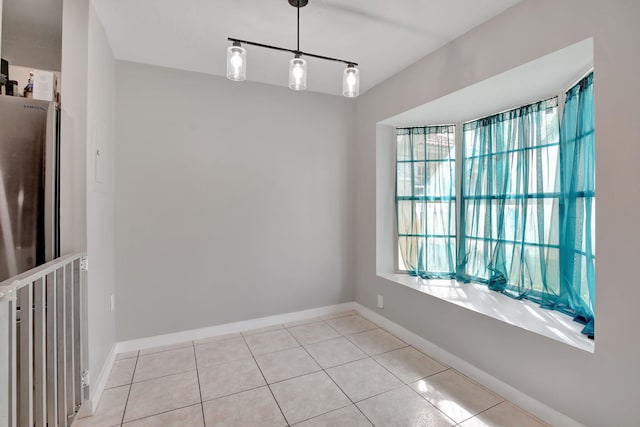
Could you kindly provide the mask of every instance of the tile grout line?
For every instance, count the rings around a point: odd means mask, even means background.
[[[382,367],[385,369],[404,384],[410,387],[410,384],[419,381],[423,380],[447,371],[453,369],[445,365],[439,364],[446,368],[428,375],[423,376],[417,379],[413,380],[408,383],[406,382],[396,375],[389,369],[377,360],[376,357],[382,355],[390,353],[398,350],[402,350],[408,348],[415,349],[413,350],[420,351],[416,349],[411,345],[404,347],[388,351],[388,352],[378,354],[374,356],[369,356],[375,361]],[[428,356],[421,352],[420,353],[427,357]]]
[[[194,403],[196,404],[190,404],[185,406],[181,406],[173,409],[163,410],[160,412],[149,415],[142,416],[142,417],[131,420],[126,423],[127,424],[138,421],[156,417],[157,416],[169,413],[187,408],[198,405],[198,403]]]
[[[476,417],[481,414],[505,402],[504,400],[502,401],[497,403],[481,411],[476,414],[472,415],[472,416],[461,421],[457,424],[455,425],[457,426]]]
[[[158,376],[140,381],[130,383],[132,384],[140,384],[159,379],[182,374],[195,371],[197,369],[191,369],[183,371]]]
[[[233,396],[246,392],[255,390],[266,386],[264,385],[259,385],[261,386],[253,387],[249,388],[245,390],[238,391],[224,395],[209,399],[208,399],[202,403],[205,403],[212,402],[218,400],[232,396]]]
[[[498,397],[503,401],[507,400],[501,395],[473,379],[456,369],[452,367],[448,368],[455,373],[461,376],[466,380],[471,383],[476,385],[486,391]]]
[[[157,351],[151,352],[153,353],[140,354],[142,352],[151,349],[155,348],[153,347],[140,350],[139,349],[139,355],[136,357],[145,357],[159,354],[171,351],[182,350],[190,347],[188,345],[184,345],[186,346],[172,348],[168,348]],[[181,343],[179,344],[174,344],[177,345],[181,345],[185,343]],[[126,359],[120,359],[123,360],[128,360]],[[173,345],[168,345],[171,346],[175,346]],[[161,346],[164,347],[166,346]]]
[[[353,316],[359,314],[356,312],[350,312],[352,313],[346,312],[348,313],[336,313],[335,317],[325,318],[327,316],[331,316],[333,315],[317,316],[312,318],[306,319],[302,319],[298,321],[288,322],[283,323],[284,328],[289,329],[295,327],[308,325],[313,323],[324,322],[328,323],[329,320],[333,320],[335,319]],[[306,322],[304,323],[297,323],[299,322]]]
[[[454,422],[454,426],[458,426],[459,423],[455,423],[457,422],[451,418],[436,406],[432,403],[428,401],[425,397],[415,390],[408,384],[394,374],[372,356],[370,357],[379,365],[386,370],[396,378],[403,384],[403,387],[407,387],[425,401],[437,410],[448,419]],[[452,368],[448,367],[441,371],[425,376],[414,381],[411,383],[418,381],[423,380],[452,369]],[[409,347],[416,349],[408,344],[407,346],[396,349],[383,353],[378,354],[377,356],[395,351]],[[400,387],[389,390],[392,391],[399,389]],[[373,397],[378,396],[385,393],[381,393]],[[426,353],[425,356],[430,357]],[[419,352],[423,355],[425,353]],[[420,351],[417,348],[416,351]],[[443,366],[447,366],[442,364],[441,364]],[[394,336],[396,335],[391,334]],[[431,359],[434,360],[436,359]],[[366,400],[368,399],[363,399]]]
[[[386,351],[381,353],[375,354],[376,356],[387,353],[404,348],[411,346],[388,331],[383,328],[378,326],[376,328],[350,334],[343,334],[344,337],[350,342],[366,354],[370,356],[374,356],[367,352],[351,339],[349,338],[355,335],[359,335],[364,333],[374,331],[379,329],[386,333],[390,335],[404,344],[403,346]]]
[[[135,375],[135,371],[136,371],[139,358],[139,353],[138,351],[138,355],[136,358],[136,363],[135,363],[131,378],[131,382],[129,385],[129,389],[127,395],[127,397],[123,411],[121,420],[120,425],[121,427],[124,423],[124,421],[128,404],[131,393],[131,392],[133,385],[133,379]]]
[[[316,418],[329,413],[348,407],[352,405],[373,425],[374,425],[372,421],[368,418],[345,392],[336,382],[326,370],[320,364],[308,351],[304,346],[305,345],[300,344],[300,346],[316,364],[320,367],[322,372],[333,382],[340,391],[351,403],[351,404],[343,407],[334,409],[304,420],[300,421],[301,422]],[[342,334],[341,332],[336,330],[338,333]],[[329,340],[325,340],[320,342],[325,342]],[[299,342],[295,337],[294,335],[294,339]],[[364,360],[367,358],[359,359],[360,360]],[[352,363],[351,361],[347,363]]]
[[[299,423],[312,419],[316,418],[334,411],[342,409],[349,406],[353,405],[355,406],[354,402],[351,399],[333,379],[311,354],[307,350],[298,340],[294,335],[294,339],[300,344],[300,346],[311,359],[320,367],[321,371],[315,371],[318,372],[323,372],[336,386],[345,397],[351,402],[350,405],[346,405],[343,407],[338,408],[322,413],[301,421]],[[307,375],[309,374],[304,374]]]
[[[395,378],[400,381],[403,385],[408,385],[400,378],[396,375],[390,370],[379,362],[375,357],[375,356],[379,356],[383,354],[385,354],[398,350],[402,349],[407,347],[402,347],[402,348],[391,350],[388,352],[370,356],[372,360]]]
[[[399,350],[409,347],[414,348],[405,342],[401,340],[400,341],[406,345],[401,347],[389,350],[388,351],[373,355],[369,354],[361,348],[354,342],[349,339],[347,335],[336,329],[337,332],[339,333],[351,343],[363,352],[367,357],[353,361],[349,362],[329,368],[330,369],[340,366],[342,366],[359,361],[365,360],[368,358],[372,359],[372,360],[399,381],[401,385],[385,391],[380,393],[375,394],[359,401],[355,402],[350,398],[331,376],[324,367],[322,367],[314,357],[309,353],[304,345],[300,344],[300,345],[311,358],[320,366],[322,370],[332,381],[338,388],[349,400],[364,417],[373,425],[373,423],[364,413],[358,406],[357,403],[365,401],[389,392],[394,391],[406,387],[410,389],[429,404],[436,409],[441,413],[448,419],[454,422],[454,426],[457,425],[454,420],[451,419],[438,408],[421,395],[414,390],[407,384],[402,380],[377,361],[374,356],[377,356]],[[395,338],[398,339],[395,335],[385,329],[378,326],[378,327],[371,329],[353,333],[348,335],[354,335],[378,329],[380,329],[386,332]],[[327,413],[341,409],[343,408],[338,408],[331,411],[321,414],[315,416],[308,419],[312,419],[318,417]],[[420,378],[423,379],[433,375],[436,375],[437,373]],[[452,368],[446,367],[448,368],[438,373],[443,372]],[[320,341],[321,342],[325,342],[331,339]],[[299,342],[294,335],[294,339]],[[330,327],[332,326],[325,321]],[[421,354],[425,353],[420,352]],[[365,320],[369,320],[365,318]],[[428,355],[424,355],[428,357]],[[299,377],[304,375],[300,375]],[[416,380],[419,381],[420,379]]]
[[[285,328],[284,324],[275,324],[273,325],[264,327],[251,330],[241,331],[239,332],[242,338],[243,337],[244,338],[269,332],[273,332],[278,331],[285,329]],[[252,331],[260,330],[260,332],[252,332]],[[264,330],[261,329],[266,329]]]
[[[110,386],[109,385],[108,387],[110,378],[116,368],[116,365],[118,362],[127,361],[134,359],[135,358],[126,358],[128,359],[124,359],[116,360],[110,372],[109,371],[109,376],[106,383],[104,388],[103,391],[110,390],[116,388],[125,386],[130,385],[133,383],[133,373],[132,376],[131,382],[127,383]],[[137,361],[137,359],[134,363],[134,370],[135,368],[135,364]]]
[[[410,386],[407,386],[411,392],[412,392],[431,406],[436,409],[439,413],[445,417],[445,419],[449,420],[453,422],[453,426],[457,426],[459,424],[458,423],[446,414],[439,408],[428,400],[421,394]]]
[[[242,334],[243,341],[245,345],[248,349],[252,357],[254,362],[258,368],[262,376],[265,383],[271,394],[273,399],[278,407],[279,410],[284,419],[287,426],[290,426],[290,422],[285,415],[270,386],[262,370],[255,357],[251,348],[246,341],[246,337]]]
[[[323,319],[321,320],[328,326],[340,334],[340,337],[332,338],[313,343],[307,344],[310,345],[328,341],[334,339],[345,338],[350,343],[360,350],[365,356],[364,358],[358,359],[325,369],[308,351],[306,347],[290,332],[290,333],[303,349],[316,363],[321,369],[331,380],[336,386],[349,400],[352,405],[373,425],[373,423],[351,398],[344,391],[336,382],[327,371],[327,369],[331,369],[359,361],[365,360],[368,358],[372,360],[384,369],[388,371],[385,367],[380,364],[374,357],[383,354],[389,353],[393,351],[411,346],[401,340],[400,341],[407,345],[381,353],[375,355],[371,355],[361,348],[354,342],[347,337],[350,335],[354,335],[380,329],[388,333],[397,339],[397,337],[364,317],[359,315],[359,312],[352,315],[357,315],[373,324],[376,327],[371,329],[367,329],[349,334],[346,334],[338,330],[330,324],[327,320]],[[401,379],[397,378],[394,374],[389,371],[389,372],[393,377],[398,379],[401,385],[358,401],[359,402],[373,398],[385,393],[399,389],[407,385]],[[315,416],[308,419],[313,419],[331,412],[345,408],[341,407]],[[305,374],[293,378],[297,378],[309,374]],[[350,316],[342,316],[346,318]],[[285,327],[286,330],[290,329]]]
[[[128,423],[154,417],[160,415],[182,409],[197,405],[197,403],[192,404],[162,411],[137,418],[134,419],[127,422]],[[123,413],[123,421],[121,425],[124,425],[124,415],[125,415],[132,386],[136,384],[139,384],[161,378],[165,378],[171,376],[184,374],[188,372],[192,372],[194,370],[189,370],[187,371],[166,375],[165,375],[147,380],[129,384],[130,388],[129,393],[125,407],[125,413]],[[138,360],[136,360],[136,366],[134,367],[134,371],[132,375],[132,382],[135,375],[135,371],[137,367]],[[195,357],[195,348],[194,350],[194,359]],[[188,348],[189,347],[185,347],[181,349]],[[157,354],[156,352],[152,354]]]
[[[199,377],[198,361],[197,358],[195,345],[195,341],[192,341],[192,345],[195,364],[196,369],[196,373],[200,398],[200,404],[203,422],[203,427],[206,427],[206,419],[204,411],[203,400],[202,396],[201,385]]]
[[[341,363],[337,365],[330,366],[326,368],[321,365],[320,364],[313,356],[311,356],[314,360],[319,365],[321,370],[325,370],[343,366],[357,361],[363,360],[367,358],[370,358],[371,356],[365,354],[365,356],[348,362]],[[280,380],[278,381],[274,381],[273,383],[285,381],[286,380]],[[292,378],[296,378],[303,375],[299,375],[295,377],[290,377]],[[310,356],[312,354],[308,353],[306,348],[305,349]],[[300,346],[303,347],[305,346]]]

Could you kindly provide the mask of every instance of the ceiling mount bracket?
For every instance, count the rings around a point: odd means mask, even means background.
[[[308,0],[288,0],[289,4],[294,7],[299,8],[304,7],[308,4]]]

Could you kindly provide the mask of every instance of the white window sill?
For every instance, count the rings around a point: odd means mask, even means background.
[[[403,274],[393,273],[379,273],[378,276],[434,297],[526,330],[592,353],[594,352],[594,342],[581,333],[583,325],[573,321],[570,317],[555,311],[542,309],[535,303],[525,300],[516,300],[488,289],[485,285],[470,283],[460,283],[453,280],[427,280]]]

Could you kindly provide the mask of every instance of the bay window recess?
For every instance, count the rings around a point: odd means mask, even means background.
[[[455,209],[455,126],[430,126],[397,129],[396,206],[400,269],[422,278],[456,278],[458,282],[484,283],[491,289],[517,299],[529,299],[542,307],[559,311],[586,325],[582,332],[590,337],[594,336],[595,254],[594,230],[595,216],[593,94],[593,76],[592,72],[568,91],[564,105],[559,106],[557,97],[466,123],[462,126],[461,202],[459,235],[456,239]],[[559,118],[559,107],[564,108],[561,124]]]

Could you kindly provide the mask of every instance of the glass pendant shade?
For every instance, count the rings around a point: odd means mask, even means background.
[[[353,65],[348,65],[345,69],[343,73],[343,96],[348,97],[357,97],[359,94],[359,70]]]
[[[296,90],[305,90],[307,86],[307,65],[305,60],[296,55],[293,59],[290,60],[289,73],[289,88]]]
[[[227,52],[227,79],[234,81],[242,81],[246,80],[246,50],[238,44],[233,45],[228,47]]]

